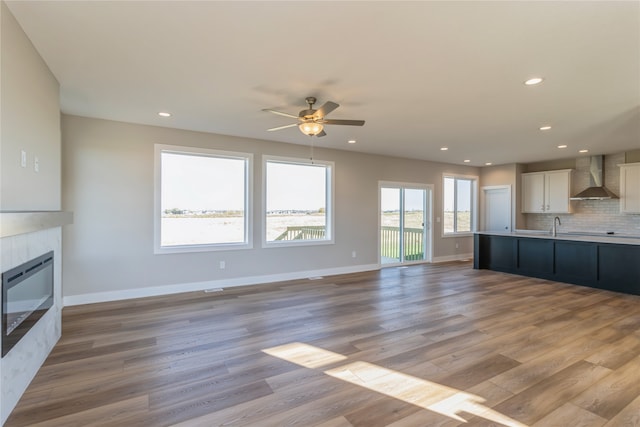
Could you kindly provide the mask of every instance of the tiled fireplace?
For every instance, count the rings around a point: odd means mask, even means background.
[[[0,331],[2,335],[1,352],[2,357],[6,356],[31,330],[53,305],[53,296],[54,254],[52,250],[42,255],[7,271],[2,272],[2,327]]]
[[[36,272],[32,269],[29,273],[40,275],[53,274],[53,301],[46,301],[44,297],[32,311],[38,311],[36,320],[32,315],[29,327],[20,339],[11,343],[11,349],[2,348],[3,357],[0,361],[0,422],[4,423],[31,381],[60,337],[61,333],[62,292],[61,275],[61,246],[62,226],[71,223],[72,215],[64,212],[0,212],[0,271],[24,272],[33,267],[35,260],[45,261],[52,264],[50,269]],[[51,307],[46,309],[40,307],[41,303]],[[31,285],[39,288],[46,285]],[[8,342],[4,340],[3,346]]]

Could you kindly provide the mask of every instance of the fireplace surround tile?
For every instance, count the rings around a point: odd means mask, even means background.
[[[27,233],[0,238],[0,265],[1,271],[6,271],[50,251],[54,251],[54,300],[53,305],[48,311],[0,362],[0,395],[1,399],[0,414],[0,424],[4,423],[52,349],[61,336],[62,291],[61,282],[61,250],[62,230],[60,226]]]

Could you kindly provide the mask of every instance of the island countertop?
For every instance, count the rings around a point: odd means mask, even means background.
[[[532,238],[576,241],[583,242],[606,243],[617,244],[640,245],[640,235],[624,234],[617,233],[615,234],[608,234],[604,232],[599,233],[595,232],[594,233],[571,231],[565,232],[558,232],[556,237],[553,237],[550,231],[538,230],[516,230],[513,232],[490,232],[484,231],[476,232],[476,234],[513,237]]]

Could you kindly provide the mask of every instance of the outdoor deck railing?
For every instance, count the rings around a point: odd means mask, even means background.
[[[424,233],[423,229],[417,228],[404,228],[404,245],[405,251],[404,258],[408,261],[424,259],[424,246],[423,237]],[[381,229],[381,256],[385,258],[400,259],[400,233],[398,227],[384,226]]]
[[[404,235],[405,260],[420,260],[424,259],[424,254],[423,229],[417,228],[404,228]],[[275,240],[308,240],[323,239],[325,236],[325,226],[290,226]],[[388,258],[400,258],[400,244],[399,239],[400,235],[398,227],[384,226],[381,229],[381,256]]]
[[[308,240],[323,239],[325,236],[325,226],[289,226],[282,234],[274,240]]]

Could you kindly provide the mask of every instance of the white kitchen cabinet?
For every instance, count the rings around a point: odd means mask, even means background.
[[[572,209],[569,201],[571,189],[571,177],[572,169],[562,170],[528,173],[522,174],[522,213],[569,213]]]
[[[620,209],[621,213],[640,214],[640,163],[633,163],[629,164],[623,164],[619,165],[620,169]]]
[[[541,172],[539,173],[534,173],[522,174],[522,212],[525,213],[544,212],[545,203],[544,200],[545,174]]]

